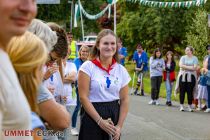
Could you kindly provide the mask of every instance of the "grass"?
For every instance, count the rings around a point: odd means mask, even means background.
[[[144,77],[143,79],[144,85],[144,92],[150,95],[151,93],[150,77],[149,72],[147,72]],[[125,64],[125,66],[129,73],[132,80],[131,81],[129,84],[129,87],[132,88],[132,83],[135,66],[134,62],[133,64],[132,61],[127,61]],[[163,81],[161,85],[160,91],[160,95],[159,96],[163,98],[166,98],[166,91],[165,82]],[[175,82],[174,85],[172,93],[172,100],[173,100],[177,101],[178,99],[178,97],[175,98],[173,94],[174,92]],[[134,86],[135,89],[136,85],[137,77],[135,77]],[[178,67],[176,67],[176,75],[178,72]]]

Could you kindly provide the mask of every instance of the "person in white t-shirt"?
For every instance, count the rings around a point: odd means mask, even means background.
[[[14,130],[24,130],[28,131],[31,130],[31,125],[30,108],[25,96],[24,95],[17,78],[17,76],[12,65],[7,53],[5,51],[10,40],[14,36],[23,34],[26,30],[32,19],[36,16],[37,10],[35,1],[31,0],[15,0],[11,1],[5,0],[0,0],[0,14],[1,18],[0,23],[0,65],[1,63],[0,70],[0,131],[1,129],[0,136],[0,140],[32,140],[32,136],[28,136],[14,137],[6,136],[4,132]]]
[[[117,47],[116,40],[116,36],[112,30],[108,29],[104,29],[99,33],[96,41],[96,45],[93,47],[93,51],[90,55],[90,61],[84,62],[79,71],[78,78],[78,85],[80,100],[82,105],[81,112],[81,123],[79,135],[79,140],[91,140],[95,139],[100,140],[107,140],[111,139],[120,140],[121,130],[128,111],[129,98],[128,95],[128,84],[131,79],[127,71],[123,66],[119,64]]]
[[[64,93],[62,97],[65,102],[65,104],[66,108],[70,115],[70,116],[72,115],[77,103],[77,98],[75,88],[75,84],[77,73],[76,65],[73,63],[69,61],[67,61],[69,56],[68,54],[64,60],[63,58],[64,72]],[[64,140],[68,140],[71,133],[70,134],[71,129],[71,125],[69,125],[69,128],[64,131]]]

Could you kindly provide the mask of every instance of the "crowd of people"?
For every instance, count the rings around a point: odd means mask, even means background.
[[[0,0],[0,61],[1,65],[0,70],[0,127],[1,131],[0,140],[33,140],[68,140],[71,136],[78,135],[78,140],[119,140],[121,135],[121,131],[128,112],[129,100],[129,83],[131,79],[125,67],[125,62],[127,55],[127,49],[123,46],[122,41],[111,29],[104,29],[98,34],[95,46],[91,48],[85,45],[78,48],[71,32],[67,32],[57,24],[53,22],[46,23],[38,19],[34,19],[37,12],[36,3],[32,0],[18,0],[14,1]],[[134,94],[144,96],[144,86],[143,79],[149,67],[151,83],[151,100],[148,104],[155,105],[160,105],[159,96],[162,79],[164,79],[166,85],[167,97],[166,105],[172,106],[171,98],[173,86],[176,80],[175,92],[180,94],[180,111],[185,111],[184,104],[185,94],[187,91],[188,103],[188,111],[193,112],[192,103],[195,103],[194,99],[198,99],[198,110],[204,109],[202,103],[206,104],[207,108],[204,112],[210,112],[210,57],[205,57],[203,68],[199,70],[198,59],[193,55],[194,49],[190,46],[186,47],[185,51],[186,55],[182,56],[179,63],[180,71],[176,78],[175,71],[176,64],[174,58],[173,52],[168,51],[164,59],[160,49],[155,49],[153,54],[149,59],[140,42],[133,55],[133,61],[136,65],[135,72],[138,78]],[[20,136],[5,135],[4,131],[18,131],[21,130],[32,130],[33,134],[28,136],[24,135]],[[80,111],[80,130],[77,129],[77,118]],[[40,131],[53,132],[48,134],[36,135]],[[207,48],[210,55],[210,44]],[[64,135],[54,135],[58,132]]]
[[[185,55],[182,56],[179,61],[179,71],[176,78],[175,68],[177,67],[174,59],[174,55],[172,51],[168,51],[164,59],[160,49],[156,48],[150,58],[148,64],[148,57],[145,51],[143,51],[141,44],[137,44],[137,49],[133,55],[133,62],[136,64],[134,72],[138,75],[137,82],[137,86],[133,94],[136,95],[144,96],[143,83],[143,75],[147,70],[147,66],[149,63],[149,68],[151,88],[151,101],[147,104],[154,105],[160,105],[159,97],[160,89],[162,81],[166,82],[165,83],[166,93],[166,105],[172,106],[171,95],[172,97],[172,90],[174,87],[174,97],[179,93],[180,105],[180,111],[186,111],[193,112],[195,109],[199,111],[203,110],[208,113],[210,112],[209,99],[210,92],[209,85],[209,78],[210,80],[209,73],[210,65],[209,60],[210,48],[210,44],[206,48],[208,54],[203,61],[203,68],[199,67],[199,62],[197,57],[192,54],[194,54],[194,50],[192,46],[187,46],[185,50]],[[187,92],[187,97],[188,105],[187,109],[184,108],[185,94]],[[141,87],[141,93],[138,92],[139,86]]]
[[[84,45],[79,48],[75,47],[75,42],[71,33],[66,33],[66,31],[57,24],[52,22],[46,23],[38,19],[33,19],[36,16],[37,10],[35,1],[29,0],[25,1],[21,0],[11,2],[4,0],[0,0],[0,14],[3,18],[0,22],[1,27],[0,36],[0,58],[1,63],[0,72],[0,127],[2,131],[0,137],[2,140],[17,139],[28,140],[33,139],[38,140],[42,139],[47,140],[65,140],[69,139],[70,135],[79,135],[79,139],[111,139],[118,140],[121,134],[121,130],[128,111],[128,85],[130,78],[126,69],[119,63],[116,36],[111,30],[107,29],[101,31],[98,36],[96,45],[92,53],[90,53],[90,48]],[[33,134],[16,136],[5,135],[4,131],[28,131],[33,130]],[[78,112],[81,110],[81,120],[80,133],[76,128]],[[44,131],[48,130],[52,133],[37,135],[39,130]],[[59,131],[62,135],[52,135]],[[91,54],[91,59],[87,59]],[[126,53],[125,49],[122,53]]]

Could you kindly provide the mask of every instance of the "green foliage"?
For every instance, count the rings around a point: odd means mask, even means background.
[[[173,51],[178,54],[180,54],[180,50],[182,50],[178,48],[183,48],[186,44],[182,41],[185,40],[186,31],[189,21],[193,18],[187,18],[192,16],[193,10],[189,9],[164,8],[152,8],[145,6],[137,5],[133,4],[133,6],[127,6],[126,8],[123,2],[121,3],[122,7],[120,10],[125,11],[122,16],[121,20],[117,26],[117,35],[124,39],[124,43],[128,46],[128,51],[134,51],[137,43],[141,42],[147,50],[152,51],[154,48],[159,47],[163,49],[163,53],[169,50]]]
[[[205,48],[208,43],[208,35],[207,18],[207,12],[202,8],[197,11],[190,27],[190,29],[186,36],[187,38],[187,40],[186,40],[188,44],[193,46],[195,49],[195,53],[198,58],[203,59],[206,54],[206,50]]]
[[[48,4],[38,5],[38,13],[37,18],[41,19],[48,22],[52,21],[55,22],[65,27],[67,31],[69,31],[70,25],[71,8],[71,4],[67,2],[69,1],[68,0],[61,0],[61,3],[57,5]],[[94,1],[96,0],[81,0],[81,2],[84,8],[89,14],[93,14],[93,15],[98,13],[101,11],[100,6],[104,3],[106,3],[106,0],[100,0]],[[91,20],[87,19],[83,16],[84,27],[85,35],[86,35],[92,32],[98,33],[100,29],[98,24],[95,20]],[[73,28],[73,31],[72,31],[76,39],[82,38],[81,37],[82,35],[81,30],[80,17],[78,20],[78,26],[77,28]],[[77,0],[73,0],[75,5],[75,2],[77,2]]]
[[[137,45],[140,41],[148,52],[152,52],[154,48],[159,47],[163,49],[163,53],[169,50],[174,52],[179,55],[181,55],[184,53],[183,49],[189,44],[193,45],[196,49],[197,55],[200,57],[204,57],[199,54],[203,54],[204,50],[204,46],[208,43],[207,40],[207,30],[206,28],[207,18],[204,14],[210,11],[210,1],[207,1],[204,7],[199,9],[197,7],[183,8],[154,8],[142,5],[137,2],[136,3],[119,0],[117,4],[117,13],[119,14],[117,20],[117,35],[122,38],[125,46],[127,46],[129,54],[132,54],[135,49]],[[71,10],[71,4],[66,0],[61,0],[61,5],[38,5],[38,14],[37,18],[47,21],[53,21],[65,26],[69,30]],[[104,7],[108,0],[81,0],[82,5],[87,12],[94,15],[100,12]],[[85,36],[86,35],[92,32],[97,33],[100,31],[100,21],[86,19],[83,15],[84,25]],[[73,33],[76,38],[77,39],[81,38],[81,28],[80,19],[78,19],[78,28],[73,28]],[[75,4],[78,0],[73,0]],[[180,1],[178,0],[168,0],[171,1]],[[161,0],[164,1],[169,1],[167,0]]]
[[[48,22],[51,21],[58,22],[64,25],[66,21],[69,21],[70,19],[70,10],[71,6],[68,2],[68,0],[61,0],[61,3],[59,4],[46,4],[38,5],[38,13],[37,18],[41,19]]]

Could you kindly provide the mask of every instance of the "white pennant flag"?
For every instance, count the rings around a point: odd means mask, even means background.
[[[79,12],[78,9],[78,4],[75,4],[75,8],[74,17],[74,27],[78,27],[77,24],[77,13]]]

